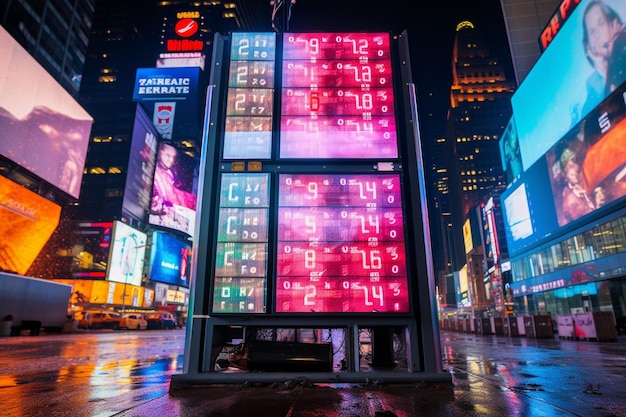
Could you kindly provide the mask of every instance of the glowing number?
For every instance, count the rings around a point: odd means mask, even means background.
[[[389,195],[391,196],[388,196],[387,201],[388,203],[393,204],[395,200],[395,197],[393,195]]]
[[[304,298],[304,305],[307,306],[311,306],[315,305],[315,300],[311,300],[316,296],[316,287],[314,286],[306,286],[305,289],[306,292]]]
[[[366,110],[371,110],[373,107],[373,98],[371,94],[364,94],[363,97],[363,104],[362,108]]]
[[[390,234],[390,237],[395,239],[397,235],[397,232],[395,230],[391,230],[389,234]]]
[[[375,299],[379,299],[379,305],[382,306],[384,305],[383,296],[383,291],[382,286],[373,286],[372,289],[373,298]]]
[[[392,268],[392,273],[397,274],[399,271],[399,267],[397,265],[393,265]]]
[[[315,38],[313,38],[309,41],[310,53],[313,54],[315,54],[314,55],[319,53],[319,39]]]
[[[235,98],[235,110],[241,111],[245,111],[245,107],[246,95],[244,94],[237,94]]]
[[[242,66],[237,68],[237,75],[236,79],[237,79],[236,83],[238,86],[247,84],[247,81],[248,69],[246,66]]]
[[[363,69],[362,77],[362,81],[365,82],[371,82],[371,67],[369,66],[365,66]]]
[[[246,50],[249,48],[249,40],[247,39],[241,39],[239,43],[239,55],[243,57],[244,56],[246,56],[250,53]]]
[[[311,93],[310,102],[310,107],[311,111],[318,111],[319,109],[319,98],[317,93]]]
[[[313,194],[313,197],[311,198],[315,199],[319,196],[318,195],[317,183],[313,182],[311,182],[307,184],[307,191],[312,194]]]
[[[344,281],[342,284],[343,289],[349,289],[350,287],[350,283],[348,281]]]
[[[345,186],[347,182],[345,178],[341,178],[340,181],[340,185]]]
[[[290,281],[284,281],[283,284],[283,288],[287,290],[291,289],[291,286]]]
[[[372,198],[372,199],[376,199],[376,183],[374,182],[366,182],[366,191],[367,191],[371,192]]]
[[[377,234],[379,233],[379,220],[378,215],[375,216],[369,215],[369,226],[374,226]]]
[[[378,270],[382,269],[382,260],[380,256],[380,250],[371,250],[369,254],[370,261],[368,264],[368,257],[365,251],[359,251],[362,256],[362,266],[364,270],[374,269]]]
[[[368,49],[367,51],[368,46],[368,42],[366,39],[362,39],[359,43],[362,44],[359,46],[358,53],[362,55],[367,55],[368,53]],[[357,52],[356,50],[355,52]]]
[[[315,267],[315,251],[313,250],[306,250],[305,253],[305,268],[308,269],[314,269]]]
[[[316,224],[315,217],[313,216],[306,216],[305,219],[305,225],[307,226],[306,231],[307,233],[311,233],[312,234],[316,232]]]
[[[292,178],[289,177],[285,179],[286,186],[287,185],[292,185]]]
[[[284,253],[291,253],[291,247],[288,245],[287,244],[284,248]]]

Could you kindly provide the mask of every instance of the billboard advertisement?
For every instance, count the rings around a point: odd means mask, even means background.
[[[604,207],[626,195],[626,148],[623,143],[626,132],[626,105],[625,100],[626,84],[612,94],[594,110],[580,123],[560,140],[547,152],[546,157],[552,190],[559,226],[563,226],[586,215]]]
[[[108,280],[138,286],[142,284],[143,269],[147,239],[147,235],[119,221],[114,221],[113,242],[109,259],[109,263],[107,273]]]
[[[197,185],[194,179],[197,163],[195,159],[190,157],[167,142],[161,142],[158,146],[156,164],[154,175],[152,198],[149,214],[149,224],[165,227],[186,233],[191,236],[194,232],[196,212],[196,189]]]
[[[507,184],[512,182],[520,176],[524,169],[520,149],[516,125],[514,116],[512,116],[503,132],[499,143],[502,166],[506,176]]]
[[[81,279],[94,278],[105,280],[108,260],[113,232],[113,222],[80,222],[74,230],[75,238],[75,243],[72,255],[77,262],[74,262],[72,268],[72,277]]]
[[[92,122],[92,118],[35,59],[8,34],[4,28],[0,27],[0,49],[3,55],[0,65],[0,154],[13,161],[74,198],[79,196]]]
[[[0,269],[21,275],[25,275],[27,271],[58,225],[61,212],[61,207],[17,184],[0,175],[0,223],[2,227],[0,231]]]
[[[280,142],[280,158],[339,158],[397,158],[398,154],[390,46],[390,37],[388,33],[312,33],[304,34],[284,33],[283,45]]]
[[[582,0],[565,22],[512,98],[512,103],[524,167],[525,170],[540,158],[566,133],[579,122],[606,97],[626,80],[626,34],[623,23],[626,18],[626,2],[619,0],[605,0],[601,2],[589,0]]]
[[[400,176],[395,174],[381,175],[371,174],[319,175],[279,174],[279,206],[277,250],[276,309],[277,313],[372,313],[405,313],[409,311],[409,298]]]
[[[155,231],[152,235],[152,239],[150,257],[150,280],[185,287],[189,287],[191,254],[191,246],[182,241],[175,238],[162,232]]]
[[[152,189],[152,180],[155,169],[155,162],[157,147],[157,134],[154,126],[141,106],[137,103],[129,160],[123,203],[123,210],[126,214],[135,218],[141,221],[145,221],[146,215],[150,209]]]
[[[175,132],[179,126],[191,124],[195,125],[198,121],[198,88],[200,73],[200,68],[186,67],[159,67],[155,68],[137,68],[133,96],[133,100],[141,103],[152,118],[156,121],[155,125],[159,131],[165,133],[164,139],[171,135],[170,131]]]

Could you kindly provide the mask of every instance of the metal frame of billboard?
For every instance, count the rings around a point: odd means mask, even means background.
[[[241,326],[254,329],[263,328],[344,329],[346,338],[346,370],[341,372],[312,372],[306,376],[313,381],[326,382],[334,381],[359,382],[378,377],[397,382],[432,381],[450,382],[449,376],[442,372],[439,344],[432,258],[430,246],[420,141],[415,90],[411,81],[409,53],[406,32],[391,41],[396,64],[395,89],[397,109],[408,109],[395,115],[402,136],[398,138],[399,156],[394,158],[330,159],[281,159],[275,146],[270,161],[222,159],[222,140],[226,115],[222,104],[227,96],[228,65],[231,37],[216,34],[203,142],[200,190],[198,196],[200,210],[194,240],[194,259],[190,306],[184,373],[172,377],[173,385],[186,385],[190,383],[229,383],[255,380],[269,381],[286,380],[297,375],[290,372],[241,373],[237,374],[216,372],[215,363],[228,328]],[[373,310],[367,313],[277,313],[274,294],[277,276],[276,263],[278,199],[278,179],[284,174],[337,176],[358,175],[397,175],[403,182],[405,228],[406,251],[412,255],[407,261],[410,308],[403,313],[380,313]],[[215,313],[213,296],[217,254],[217,240],[222,176],[234,174],[246,175],[264,173],[271,178],[268,235],[267,273],[267,312],[248,314]],[[407,372],[375,370],[363,373],[359,363],[359,328],[377,329],[402,328],[409,347]],[[277,143],[279,120],[273,120],[273,142]],[[280,103],[274,103],[275,110]]]

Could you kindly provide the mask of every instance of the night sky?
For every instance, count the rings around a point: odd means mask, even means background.
[[[438,131],[444,123],[449,104],[449,94],[451,82],[451,59],[456,24],[463,20],[470,20],[485,34],[492,53],[500,58],[505,65],[508,77],[514,79],[501,7],[499,0],[430,0],[298,0],[292,9],[289,31],[295,32],[318,31],[389,31],[397,35],[406,29],[411,47],[411,61],[418,97],[425,97],[432,93],[431,100],[420,100],[420,109],[422,129],[437,135],[444,134]],[[433,114],[431,118],[423,116]]]

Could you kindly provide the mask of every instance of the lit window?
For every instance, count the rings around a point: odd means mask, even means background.
[[[103,83],[109,83],[116,82],[116,76],[110,75],[106,75],[108,76],[101,76],[98,78],[98,82]]]
[[[106,171],[101,167],[93,167],[89,169],[89,173],[95,175],[100,175],[105,174]]]
[[[108,172],[110,174],[118,174],[122,173],[122,170],[118,167],[109,167]]]

